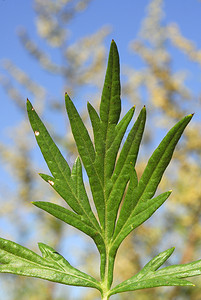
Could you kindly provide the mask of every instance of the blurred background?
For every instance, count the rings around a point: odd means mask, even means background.
[[[167,263],[185,263],[201,258],[201,70],[201,1],[197,0],[144,0],[138,1],[126,0],[122,1],[112,0],[37,0],[25,1],[0,0],[0,105],[0,236],[17,242],[39,253],[36,242],[43,242],[57,249],[74,266],[98,278],[99,274],[99,259],[97,251],[91,240],[83,234],[34,207],[30,201],[43,200],[64,204],[54,191],[38,176],[39,172],[48,172],[30,127],[26,112],[26,97],[30,100],[42,118],[71,167],[77,155],[76,149],[70,130],[64,104],[64,92],[69,93],[87,126],[89,121],[85,106],[88,100],[98,109],[111,39],[116,41],[120,53],[123,115],[131,106],[136,105],[137,114],[144,104],[148,112],[146,129],[137,166],[138,177],[140,177],[150,155],[170,127],[186,114],[196,112],[178,146],[172,161],[160,185],[161,192],[172,189],[173,193],[165,205],[157,211],[153,217],[133,233],[129,235],[119,250],[115,270],[114,285],[134,275],[150,259],[161,251],[176,246],[173,256]],[[37,279],[1,274],[0,279],[1,300],[95,300],[99,299],[99,293],[90,289],[68,287]],[[114,300],[153,299],[176,300],[200,300],[201,279],[195,277],[190,280],[197,285],[193,288],[155,288],[112,296]],[[89,189],[87,180],[85,186]]]

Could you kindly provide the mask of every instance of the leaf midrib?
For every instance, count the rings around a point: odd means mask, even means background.
[[[113,80],[114,74],[113,75],[114,61],[114,56],[113,54],[112,61],[112,68],[110,80],[111,83],[109,84],[111,85],[109,101],[109,111],[106,126],[105,144],[104,151],[104,183],[103,181],[104,187],[104,193],[105,211],[105,231],[106,235],[105,236],[106,241],[105,241],[107,246],[108,244],[108,236],[109,232],[108,227],[108,210],[107,203],[108,201],[106,193],[106,179],[107,181],[106,174],[106,155],[108,148],[109,138],[108,140],[109,128],[109,122],[111,113],[112,97]],[[114,142],[114,139],[113,140]],[[108,179],[109,181],[109,178]]]
[[[121,236],[122,231],[123,233],[125,228],[125,230],[130,226],[132,226],[128,224],[133,217],[135,217],[136,217],[143,212],[148,210],[148,209],[156,204],[157,203],[153,203],[152,205],[148,207],[144,210],[140,211],[135,215],[133,216],[132,213],[130,215],[126,221],[123,225],[118,233],[112,243],[113,247],[115,245],[115,241],[117,241],[119,236],[120,234]],[[132,231],[138,227],[134,227],[130,230]],[[124,238],[121,242],[126,238],[124,236]],[[150,198],[149,200],[151,200]]]
[[[102,237],[102,233],[100,227],[97,227],[97,223],[96,225],[93,221],[93,219],[91,219],[88,212],[87,212],[82,204],[82,202],[80,202],[79,197],[78,198],[74,191],[68,183],[66,180],[66,183],[70,190],[73,196],[77,201],[80,205],[80,206],[82,209],[87,220],[89,220],[89,222],[93,225],[94,229],[96,229]],[[81,215],[79,214],[78,214],[79,216]],[[71,181],[71,178],[70,179]]]
[[[80,278],[92,283],[96,285],[99,290],[100,288],[98,282],[97,283],[83,276],[75,274],[65,272],[68,271],[62,267],[62,268],[64,271],[64,272],[56,268],[47,266],[45,265],[41,265],[33,261],[29,260],[26,258],[20,256],[20,255],[8,252],[8,251],[4,249],[2,250],[9,254],[7,255],[17,256],[19,260],[25,261],[26,263],[35,265],[40,269],[44,269],[53,270],[63,274],[64,273],[66,275],[72,276],[79,279]],[[2,266],[4,265],[8,265],[9,267],[10,262],[7,264],[3,263]],[[40,258],[45,260],[44,258],[39,256]],[[56,264],[58,264],[57,261]],[[59,265],[61,268],[60,264]]]
[[[62,175],[63,178],[66,184],[70,189],[72,194],[79,204],[87,218],[94,227],[95,228],[97,229],[100,234],[101,234],[101,232],[100,227],[96,227],[98,226],[90,219],[88,214],[85,210],[83,206],[79,200],[75,195],[74,192],[68,182],[68,179],[71,181],[71,176],[69,176],[69,178],[67,178],[65,172],[61,169],[60,164],[58,164],[56,157],[57,157],[61,156],[65,161],[67,165],[67,163],[59,149],[54,142],[52,138],[46,128],[45,129],[45,134],[47,130],[47,134],[52,141],[54,143],[50,145],[49,144],[46,140],[43,134],[42,135],[43,141],[49,150],[55,164],[57,165],[58,169]],[[55,157],[53,148],[55,147],[58,150]],[[33,111],[34,113],[33,115],[35,122],[37,118],[37,116],[35,116],[35,110]],[[57,180],[62,180],[58,178],[58,179],[53,176],[55,175],[52,174],[54,179]],[[38,117],[42,125],[43,126],[45,127],[39,117]],[[50,162],[49,158],[48,161]],[[37,122],[34,123],[37,124]],[[57,172],[56,173],[57,175]]]
[[[163,157],[167,152],[169,148],[170,146],[171,148],[171,143],[175,136],[178,132],[177,130],[172,137],[171,141],[168,146],[165,150],[161,156],[154,169],[154,170],[149,178],[147,183],[146,184],[146,185],[141,194],[137,202],[137,204],[126,221],[117,235],[114,241],[117,239],[117,238],[128,222],[130,218],[131,219],[132,218],[132,214],[137,206],[139,206],[140,202],[140,201],[142,198],[148,186],[150,181],[152,178],[152,177],[155,173],[158,166],[160,162],[163,158]],[[182,127],[183,123],[182,123],[180,127],[179,126],[178,130]],[[138,188],[140,183],[139,181]],[[136,217],[138,215],[137,213]]]
[[[155,166],[154,170],[149,178],[147,183],[146,183],[144,188],[141,194],[137,204],[138,204],[143,196],[143,195],[149,187],[149,183],[152,178],[155,174],[157,168],[163,158],[166,154],[170,147],[171,149],[172,145],[172,142],[175,137],[184,125],[184,130],[185,128],[185,123],[182,123],[177,129],[173,135],[170,142],[168,143],[168,147],[166,147],[164,152],[163,153]],[[173,147],[173,151],[177,144],[177,141],[176,144],[174,148]],[[138,185],[139,186],[140,184],[140,180]],[[166,169],[168,165],[164,168]],[[160,145],[156,148],[159,149],[157,148],[161,145],[159,144]],[[164,169],[163,173],[165,171]]]
[[[93,162],[91,156],[88,150],[88,147],[86,147],[88,154],[89,159],[91,163],[91,166],[95,172],[95,176],[96,175],[98,179],[103,192],[104,195],[104,189],[101,179],[97,170],[94,165],[94,163],[95,159]],[[80,134],[79,126],[75,125],[75,127],[78,131],[82,140],[85,146],[85,140],[83,138],[81,132]],[[98,227],[98,230],[101,235],[102,235],[102,232],[100,227]],[[88,215],[89,214],[86,214],[89,220],[91,221]],[[75,123],[76,125],[76,122]],[[104,200],[105,202],[105,199]]]

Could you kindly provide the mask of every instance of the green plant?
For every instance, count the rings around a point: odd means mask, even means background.
[[[112,288],[114,262],[118,248],[128,234],[148,219],[165,201],[169,197],[171,190],[154,197],[155,193],[163,174],[171,159],[174,150],[185,128],[192,118],[192,114],[185,117],[176,124],[168,133],[151,156],[139,181],[135,169],[135,165],[144,129],[146,117],[146,109],[143,107],[126,140],[119,154],[120,145],[127,128],[133,116],[135,108],[133,106],[119,123],[121,109],[119,57],[116,45],[112,40],[103,91],[100,106],[100,116],[88,102],[88,110],[92,125],[94,137],[94,145],[85,126],[69,96],[66,93],[66,107],[73,135],[80,155],[75,162],[71,170],[68,164],[53,141],[45,127],[30,102],[27,99],[27,112],[37,141],[42,153],[52,175],[40,174],[67,203],[72,210],[63,207],[53,203],[38,201],[33,204],[68,224],[78,229],[91,237],[95,243],[100,255],[100,281],[71,266],[65,258],[49,246],[39,242],[39,247],[42,257],[32,251],[9,240],[0,239],[0,272],[36,277],[69,285],[89,287],[100,290],[102,299],[107,300],[112,295],[122,292],[161,286],[185,286],[194,284],[182,278],[201,275],[201,260],[186,264],[159,268],[170,256],[174,252],[174,247],[160,253],[149,262],[134,276]],[[84,185],[80,157],[87,173],[97,215],[92,210]]]

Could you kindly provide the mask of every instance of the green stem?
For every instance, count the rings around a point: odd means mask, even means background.
[[[107,300],[110,298],[109,293],[112,284],[113,278],[113,274],[114,264],[116,253],[111,253],[110,249],[106,247],[106,252],[104,257],[101,261],[102,264],[105,264],[101,266],[101,270],[102,272],[104,271],[102,278],[102,284],[101,282],[102,288],[102,300]]]
[[[109,296],[107,295],[103,295],[101,299],[102,300],[108,300],[109,298]]]

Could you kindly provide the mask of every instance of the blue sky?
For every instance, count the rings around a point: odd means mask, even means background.
[[[146,14],[146,8],[150,1],[146,0],[140,0],[136,1],[130,0],[119,1],[115,0],[93,0],[87,10],[80,14],[70,23],[71,37],[72,42],[83,36],[94,33],[105,24],[111,25],[112,30],[111,34],[106,40],[106,45],[108,49],[112,38],[117,42],[120,54],[122,64],[127,63],[136,68],[140,67],[141,62],[137,56],[132,56],[128,49],[129,42],[135,39],[140,28],[142,21]],[[55,83],[52,92],[58,91],[57,87],[60,87],[61,83],[60,79],[50,76],[39,68],[38,64],[26,53],[19,40],[17,34],[17,30],[24,26],[35,41],[41,43],[41,41],[37,35],[35,25],[35,13],[33,9],[33,1],[20,0],[16,1],[8,0],[0,0],[0,36],[1,40],[0,55],[0,72],[3,72],[2,65],[2,60],[8,58],[11,60],[23,70],[28,72],[31,77],[37,81],[38,79],[47,86],[50,81],[49,89],[51,93],[52,81]],[[182,34],[187,38],[194,41],[198,48],[201,48],[200,27],[201,29],[201,1],[197,0],[164,0],[165,15],[166,13],[165,21],[178,23]],[[0,136],[1,138],[3,128],[13,124],[20,116],[16,109],[1,87],[0,88],[1,114],[1,127]],[[192,83],[195,90],[200,92],[200,69],[195,65],[184,60],[182,56],[175,52],[175,68],[182,68],[186,69],[191,68],[194,74],[198,71],[197,82]],[[13,118],[6,118],[12,114]],[[56,52],[52,52],[53,58]]]

